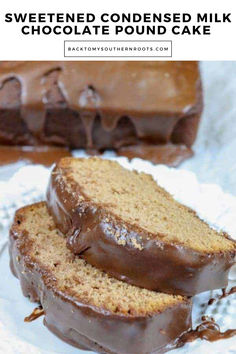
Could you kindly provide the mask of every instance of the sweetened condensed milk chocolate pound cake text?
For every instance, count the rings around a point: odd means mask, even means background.
[[[96,158],[83,159],[69,158],[63,158],[53,170],[47,193],[47,202],[49,210],[57,226],[67,238],[67,245],[72,252],[83,257],[86,261],[119,279],[144,288],[168,293],[186,295],[190,296],[208,290],[225,287],[228,280],[228,272],[235,261],[236,243],[225,234],[215,231],[199,218],[194,211],[177,202],[147,174],[128,170],[120,166],[117,162]]]
[[[195,139],[202,110],[202,93],[198,62],[91,62],[75,62],[0,62],[0,144],[34,145],[53,144],[75,148],[83,148],[95,152],[112,149],[129,157],[137,156],[150,159],[156,163],[161,162],[171,165],[176,165],[186,158],[192,155],[191,147]],[[129,147],[128,151],[123,148]]]
[[[84,260],[74,256],[66,246],[66,239],[59,235],[52,218],[48,213],[45,203],[39,203],[21,209],[16,212],[15,219],[10,232],[10,247],[11,267],[14,274],[19,278],[24,295],[29,296],[32,301],[39,302],[42,307],[41,312],[45,314],[44,324],[53,332],[62,339],[75,346],[84,349],[89,349],[101,353],[145,354],[150,353],[162,353],[178,345],[177,338],[191,328],[191,300],[181,296],[176,296],[158,293],[130,285],[110,277],[105,273],[88,264]]]

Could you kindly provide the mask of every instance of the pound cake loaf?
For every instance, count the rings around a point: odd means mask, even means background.
[[[57,226],[67,238],[67,245],[74,254],[80,255],[89,263],[128,283],[149,289],[174,294],[180,294],[190,296],[208,290],[225,287],[227,283],[229,270],[235,260],[236,248],[236,243],[223,233],[219,233],[209,227],[206,223],[199,219],[195,212],[174,200],[170,194],[160,187],[156,183],[150,175],[127,170],[116,162],[97,158],[82,159],[70,158],[63,158],[53,170],[47,192],[47,204]]]
[[[202,109],[202,93],[198,62],[129,62],[125,61],[115,62],[110,61],[102,62],[58,62],[0,62],[0,144],[36,145],[53,144],[75,148],[84,148],[95,151],[102,151],[106,149],[113,149],[118,150],[126,146],[140,146],[132,152],[157,161],[175,165],[192,154],[190,147],[194,142]],[[149,146],[157,151],[150,156]],[[126,153],[123,149],[119,153]]]
[[[160,353],[177,345],[177,338],[191,327],[191,300],[181,296],[176,296],[158,293],[132,286],[110,277],[105,273],[88,264],[84,260],[74,256],[67,248],[65,238],[60,236],[52,219],[49,215],[45,203],[43,202],[25,207],[17,211],[10,233],[10,246],[11,267],[14,274],[19,278],[24,295],[41,304],[45,314],[44,323],[55,334],[72,345],[84,349],[89,349],[102,353],[137,354]]]

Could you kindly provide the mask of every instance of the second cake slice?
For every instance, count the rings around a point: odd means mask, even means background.
[[[111,277],[88,264],[83,260],[73,255],[66,246],[66,239],[59,236],[54,223],[47,210],[46,206],[44,202],[27,206],[18,210],[15,215],[15,219],[10,231],[9,248],[12,272],[19,278],[23,294],[41,305],[45,315],[44,323],[49,329],[63,340],[77,347],[95,351],[99,353],[120,354],[133,354],[162,353],[184,343],[177,338],[191,328],[191,300],[180,296],[174,296],[150,291],[132,286]]]
[[[223,233],[218,233],[197,217],[194,211],[178,203],[147,174],[126,170],[116,162],[94,158],[85,159],[65,158],[53,170],[47,193],[47,204],[57,226],[67,237],[67,245],[75,254],[79,254],[93,265],[126,282],[149,289],[190,296],[203,291],[219,288],[226,287],[229,269],[234,262],[236,248],[233,240]]]

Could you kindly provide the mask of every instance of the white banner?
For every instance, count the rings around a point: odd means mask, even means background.
[[[235,38],[236,28],[236,8],[235,1],[220,2],[201,0],[191,2],[182,0],[174,1],[167,0],[163,2],[151,1],[137,2],[130,2],[122,0],[116,3],[104,0],[83,2],[67,1],[63,2],[42,0],[35,2],[27,0],[16,1],[9,0],[0,4],[0,60],[105,60],[118,60],[123,57],[127,60],[176,60],[236,60]]]

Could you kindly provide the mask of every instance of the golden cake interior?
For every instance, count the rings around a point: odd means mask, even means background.
[[[227,238],[224,233],[220,233],[214,230],[196,216],[195,212],[174,200],[172,196],[159,186],[150,175],[128,170],[124,168],[116,162],[99,158],[78,159],[74,158],[63,158],[58,165],[59,171],[64,179],[65,183],[76,185],[85,198],[101,207],[109,213],[117,216],[126,222],[134,226],[140,227],[148,233],[150,238],[156,238],[166,242],[176,243],[200,251],[209,253],[214,252],[226,251],[235,249],[235,243]]]
[[[28,261],[37,263],[47,277],[47,285],[52,286],[63,294],[71,296],[82,303],[92,305],[109,312],[127,316],[146,316],[161,312],[168,307],[174,306],[182,302],[188,301],[185,297],[163,294],[136,287],[115,279],[103,272],[88,264],[83,260],[75,256],[66,248],[66,239],[62,237],[56,228],[52,218],[48,213],[45,202],[42,202],[20,209],[16,215],[14,227],[19,237],[18,241],[18,247],[27,257]]]

